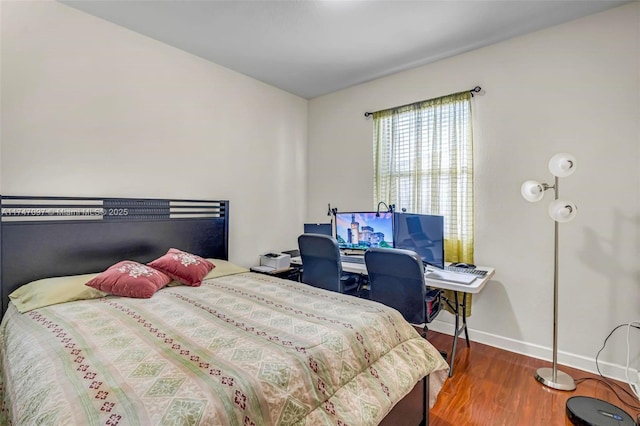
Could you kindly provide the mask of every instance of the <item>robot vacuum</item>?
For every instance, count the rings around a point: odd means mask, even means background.
[[[576,426],[637,426],[635,422],[629,414],[617,407],[605,401],[590,397],[576,396],[568,399],[566,403],[566,414],[571,423]]]

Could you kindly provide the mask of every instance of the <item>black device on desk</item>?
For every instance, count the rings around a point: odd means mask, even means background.
[[[288,254],[292,257],[290,258],[299,257],[300,255],[300,253],[298,249],[295,249],[291,250],[284,251],[281,253]]]
[[[304,223],[304,233],[322,234],[323,235],[333,236],[333,231],[331,223]]]
[[[448,266],[453,267],[455,267],[465,269],[475,269],[476,267],[476,265],[467,263],[459,262],[455,263],[453,263]]]

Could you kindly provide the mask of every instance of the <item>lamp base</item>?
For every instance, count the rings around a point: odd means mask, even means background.
[[[554,381],[553,368],[539,368],[536,372],[535,378],[539,382],[548,387],[559,390],[570,391],[575,390],[576,386],[574,381],[572,377],[565,373],[561,371],[556,370],[556,377]]]

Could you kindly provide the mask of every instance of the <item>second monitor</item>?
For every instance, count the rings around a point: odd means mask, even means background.
[[[394,236],[395,248],[411,250],[416,252],[421,258],[424,264],[428,264],[443,270],[445,265],[444,258],[444,220],[443,216],[419,214],[401,213],[396,213],[394,220]]]
[[[331,223],[304,223],[304,233],[309,233],[320,234],[324,235],[333,236],[333,231]]]

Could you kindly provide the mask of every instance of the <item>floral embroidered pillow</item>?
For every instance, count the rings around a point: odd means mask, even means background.
[[[148,266],[133,261],[125,260],[111,266],[108,269],[86,283],[86,285],[107,293],[120,296],[139,298],[150,298],[158,290],[164,287],[171,281],[170,277],[163,273]]]
[[[149,263],[148,266],[163,272],[173,279],[189,286],[200,286],[203,279],[215,266],[212,262],[196,255],[173,248],[171,248],[165,255]]]

